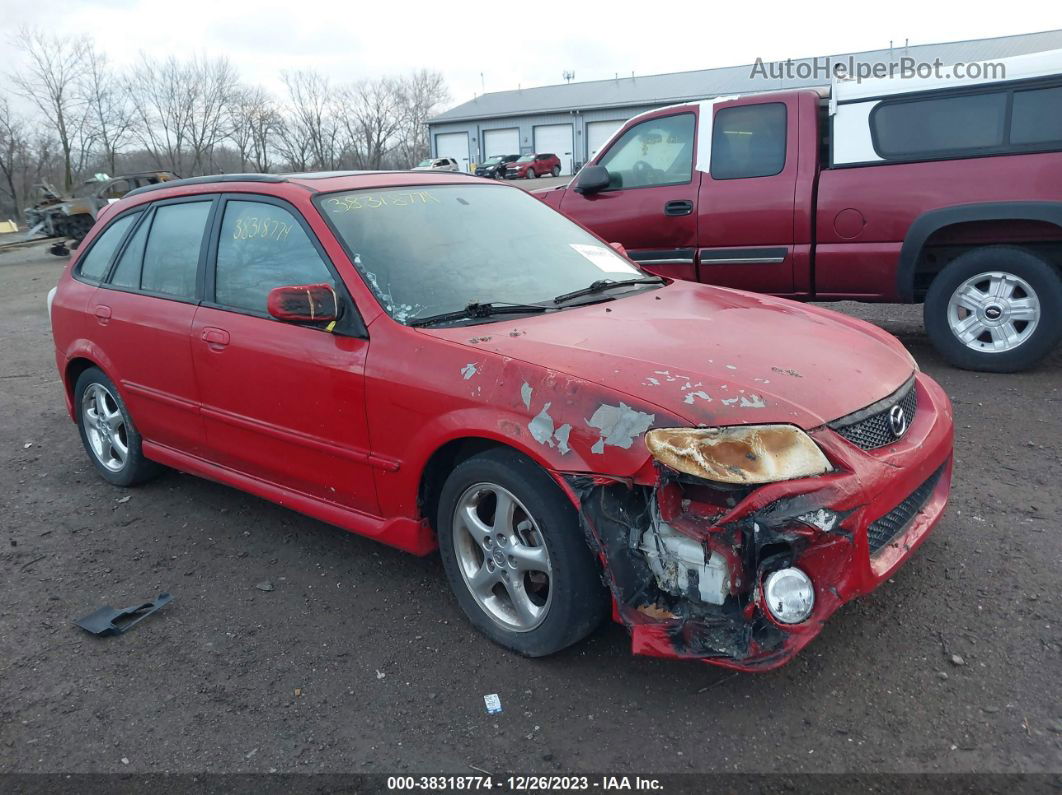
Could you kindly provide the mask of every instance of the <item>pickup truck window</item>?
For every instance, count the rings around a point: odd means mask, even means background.
[[[627,130],[604,155],[597,165],[605,166],[611,177],[610,190],[681,184],[691,181],[694,146],[694,116],[691,112],[676,115],[651,119],[636,125]]]
[[[787,113],[785,103],[766,103],[720,109],[716,112],[713,123],[710,175],[713,179],[720,180],[772,176],[781,172],[785,166]]]
[[[1062,87],[1016,91],[1014,95],[1010,136],[1010,142],[1017,145],[1040,144],[1056,142],[1062,142]]]
[[[913,100],[884,102],[871,113],[871,126],[875,147],[879,155],[888,159],[951,154],[998,148],[1003,145],[1007,107],[1007,91]]]

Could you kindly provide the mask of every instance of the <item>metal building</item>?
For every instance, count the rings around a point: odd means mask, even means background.
[[[428,123],[433,156],[455,158],[465,169],[494,155],[553,151],[560,157],[564,174],[570,174],[593,155],[617,128],[635,114],[670,104],[719,96],[829,85],[832,64],[899,64],[903,58],[926,64],[937,59],[944,64],[992,61],[1013,56],[1062,48],[1062,30],[947,43],[915,45],[795,60],[772,76],[770,63],[754,72],[754,64],[647,76],[617,76],[611,80],[580,82],[488,93],[439,114]]]

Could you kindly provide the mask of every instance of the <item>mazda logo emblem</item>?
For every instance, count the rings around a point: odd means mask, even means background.
[[[889,412],[889,418],[890,428],[895,438],[899,438],[904,434],[908,426],[908,421],[905,411],[901,405],[894,405]]]

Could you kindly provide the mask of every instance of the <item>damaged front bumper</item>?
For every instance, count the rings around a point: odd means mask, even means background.
[[[658,464],[647,465],[642,477],[624,481],[604,476],[568,475],[565,480],[580,509],[584,531],[603,562],[614,605],[614,618],[629,628],[634,653],[675,658],[693,658],[740,670],[768,670],[786,663],[818,634],[827,619],[844,603],[873,590],[890,576],[922,542],[943,513],[951,485],[953,432],[950,403],[940,386],[920,373],[916,380],[919,411],[905,436],[887,447],[865,452],[826,426],[808,432],[835,466],[829,474],[757,486],[725,486],[683,476]],[[815,600],[809,616],[798,624],[778,622],[764,601],[763,583],[768,573],[795,566],[811,577]]]

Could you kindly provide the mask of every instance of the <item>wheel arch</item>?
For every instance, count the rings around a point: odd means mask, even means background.
[[[557,486],[560,491],[578,508],[570,489],[551,467],[541,457],[508,442],[486,436],[465,435],[445,441],[433,451],[420,471],[417,493],[417,510],[420,518],[427,521],[432,528],[432,533],[437,532],[434,523],[442,488],[450,472],[461,463],[478,454],[493,450],[506,450],[526,457],[541,469]]]
[[[78,379],[88,369],[94,367],[98,369],[114,381],[109,372],[109,362],[104,362],[103,358],[88,350],[79,350],[68,358],[62,370],[62,378],[68,411],[72,420],[77,421],[74,403],[74,392]]]
[[[1023,221],[1047,224],[1057,229],[1062,238],[1062,202],[993,202],[960,205],[932,210],[922,214],[909,227],[901,248],[897,272],[897,293],[904,302],[913,302],[916,298],[916,275],[923,260],[922,256],[931,237],[952,226],[974,222]]]

